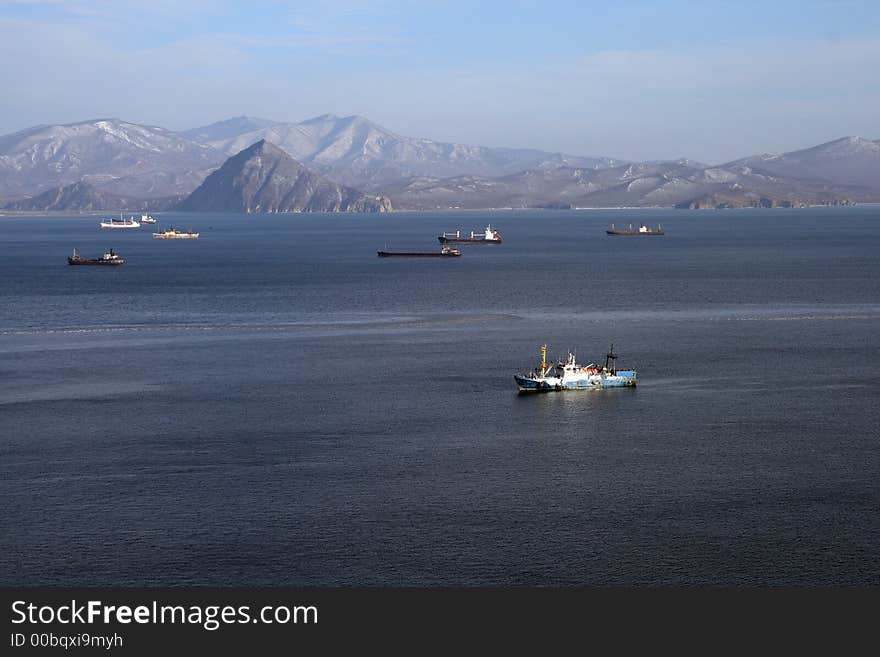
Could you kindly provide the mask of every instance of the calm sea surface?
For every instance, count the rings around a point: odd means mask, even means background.
[[[286,216],[159,215],[160,225],[193,226],[203,234],[197,242],[152,241],[151,230],[100,231],[97,217],[0,218],[0,585],[443,585],[880,584],[880,206],[835,209],[695,211],[650,210]],[[622,365],[640,370],[638,389],[518,396],[512,375],[535,365],[543,341],[557,358],[573,350],[581,362],[602,359],[612,340]],[[464,246],[461,259],[377,259],[376,249],[438,248],[436,235],[445,230],[483,228],[490,220],[505,237],[502,246]],[[112,246],[127,260],[122,268],[68,267],[65,260],[74,246],[87,257]],[[668,235],[655,238],[606,237],[608,223],[662,223]]]

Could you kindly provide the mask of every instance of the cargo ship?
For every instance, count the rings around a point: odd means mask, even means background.
[[[100,222],[100,226],[102,229],[115,228],[136,228],[140,227],[140,223],[132,217],[129,219],[123,219],[120,213],[120,219],[111,218]]]
[[[152,234],[153,239],[198,239],[200,234],[197,232],[193,232],[191,228],[186,232],[182,232],[172,227],[162,232],[157,232]]]
[[[433,251],[429,252],[401,252],[377,251],[378,257],[403,257],[410,258],[433,257],[461,257],[461,252],[457,249],[455,249],[448,246],[443,246],[440,252]]]
[[[516,374],[514,378],[520,392],[545,392],[571,390],[596,390],[617,387],[634,387],[637,383],[637,372],[633,370],[621,370],[616,367],[617,356],[613,351],[613,343],[606,356],[604,365],[600,367],[593,363],[583,366],[577,363],[574,355],[569,353],[566,361],[560,361],[554,365],[547,362],[547,344],[541,346],[541,361],[534,371],[524,375]]]
[[[609,235],[641,235],[645,236],[664,235],[662,227],[658,225],[657,228],[652,228],[642,224],[636,230],[631,223],[627,229],[616,229],[614,224],[611,224],[611,228],[605,231]]]
[[[90,259],[81,257],[74,247],[73,255],[67,258],[69,265],[86,265],[109,266],[116,266],[124,264],[124,260],[111,249],[107,252],[103,254],[101,258]]]
[[[439,242],[443,244],[451,243],[462,244],[496,244],[501,243],[502,239],[499,231],[493,230],[489,224],[482,234],[471,231],[469,236],[462,236],[461,231],[449,232],[445,232],[438,237]]]

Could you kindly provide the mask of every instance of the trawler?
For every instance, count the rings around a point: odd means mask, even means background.
[[[462,244],[496,244],[501,243],[502,239],[499,231],[493,229],[488,224],[483,234],[479,234],[472,230],[469,235],[462,235],[460,230],[453,232],[445,232],[438,237],[439,242],[443,244],[451,243]]]
[[[599,366],[593,363],[583,366],[577,363],[574,355],[569,353],[567,359],[554,365],[547,362],[547,344],[541,345],[541,361],[536,369],[527,374],[516,374],[514,378],[520,392],[544,392],[570,390],[595,390],[616,387],[632,387],[637,385],[637,372],[633,370],[619,370],[616,366],[617,355],[613,352],[613,343],[606,356],[604,366]]]
[[[177,229],[172,227],[162,232],[157,232],[152,234],[153,239],[198,239],[200,234],[197,232],[193,232],[191,228],[186,232],[183,232]]]

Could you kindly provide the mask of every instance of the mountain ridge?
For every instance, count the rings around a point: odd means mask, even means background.
[[[874,188],[880,188],[880,140],[872,140],[858,136],[847,136],[802,149],[782,153],[754,155],[731,162],[725,166],[746,166],[763,173],[802,179],[816,179],[838,184],[851,184],[862,185]]]
[[[389,199],[381,196],[368,196],[359,190],[339,185],[316,174],[278,147],[264,140],[260,140],[225,161],[222,166],[207,177],[204,182],[176,207],[181,210],[256,213],[322,212],[384,212],[392,209]]]
[[[92,184],[81,181],[69,185],[51,189],[31,198],[10,202],[0,207],[5,210],[25,212],[42,211],[52,212],[61,211],[87,212],[92,211],[118,211],[122,209],[130,211],[155,211],[171,209],[181,198],[175,197],[146,199],[110,194],[98,189]]]
[[[194,178],[204,177],[208,171],[222,162],[223,158],[215,149],[183,138],[178,133],[156,126],[147,126],[110,118],[103,118],[64,124],[37,126],[0,137],[0,197],[32,196],[53,188],[66,186],[94,176],[97,187],[103,182],[126,177],[135,182],[139,177],[173,174],[186,174]],[[173,186],[169,188],[154,189],[154,196],[168,196],[179,192]]]

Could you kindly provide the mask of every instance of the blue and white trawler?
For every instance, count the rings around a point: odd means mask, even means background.
[[[547,344],[541,346],[541,361],[538,367],[528,374],[514,376],[520,392],[544,392],[570,390],[594,390],[615,387],[631,387],[637,385],[637,372],[633,370],[617,370],[616,363],[617,356],[613,351],[613,344],[606,355],[604,367],[591,363],[584,367],[577,363],[573,354],[569,353],[566,363],[561,361],[554,365],[547,363]]]

